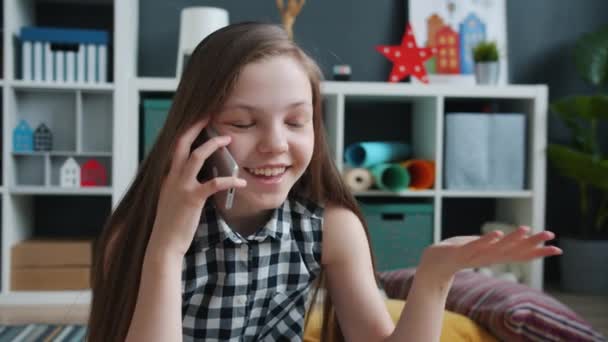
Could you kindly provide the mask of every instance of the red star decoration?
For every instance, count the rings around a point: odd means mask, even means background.
[[[424,83],[429,83],[424,62],[432,57],[437,52],[435,48],[418,48],[412,29],[409,23],[406,28],[406,34],[404,35],[400,46],[391,46],[381,45],[376,47],[376,50],[393,62],[393,67],[389,77],[389,82],[398,82],[407,76],[412,75]]]

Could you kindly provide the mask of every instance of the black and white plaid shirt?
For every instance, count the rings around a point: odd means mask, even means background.
[[[211,204],[207,205],[203,211],[200,224],[192,244],[184,259],[182,274],[182,299],[183,335],[184,341],[216,340],[227,341],[295,341],[302,339],[306,300],[310,285],[320,272],[323,208],[308,202],[288,199],[283,205],[275,210],[270,220],[257,233],[244,237],[230,229]]]

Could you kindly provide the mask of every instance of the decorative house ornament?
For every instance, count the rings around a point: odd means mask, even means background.
[[[70,157],[65,162],[60,169],[60,187],[79,187],[81,183],[81,170],[79,165],[74,158]]]
[[[52,134],[48,127],[42,122],[36,129],[34,133],[34,151],[48,151],[52,150]]]
[[[390,46],[382,45],[376,47],[376,50],[393,62],[393,67],[389,77],[389,82],[398,82],[410,74],[415,77],[423,83],[428,83],[427,72],[424,63],[433,56],[436,51],[436,48],[419,48],[416,42],[411,26],[408,24],[400,46]]]
[[[81,172],[81,186],[103,186],[107,185],[107,175],[105,167],[95,159],[91,159],[82,165]]]
[[[29,152],[33,151],[33,132],[30,126],[25,120],[21,119],[18,124],[15,128],[13,132],[13,152]]]

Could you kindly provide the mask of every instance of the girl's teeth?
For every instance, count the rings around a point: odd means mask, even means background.
[[[281,174],[285,171],[285,170],[284,166],[283,168],[279,168],[269,169],[271,168],[263,169],[248,169],[249,172],[256,175],[269,176],[275,176]]]

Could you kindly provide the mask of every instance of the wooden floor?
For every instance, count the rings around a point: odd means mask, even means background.
[[[0,324],[46,323],[57,323],[86,324],[89,309],[88,305],[72,305],[68,307],[48,306],[32,306],[28,307],[0,306]],[[548,290],[547,292],[571,308],[590,323],[596,330],[608,337],[608,296],[587,296],[575,295],[561,292],[557,290]]]

